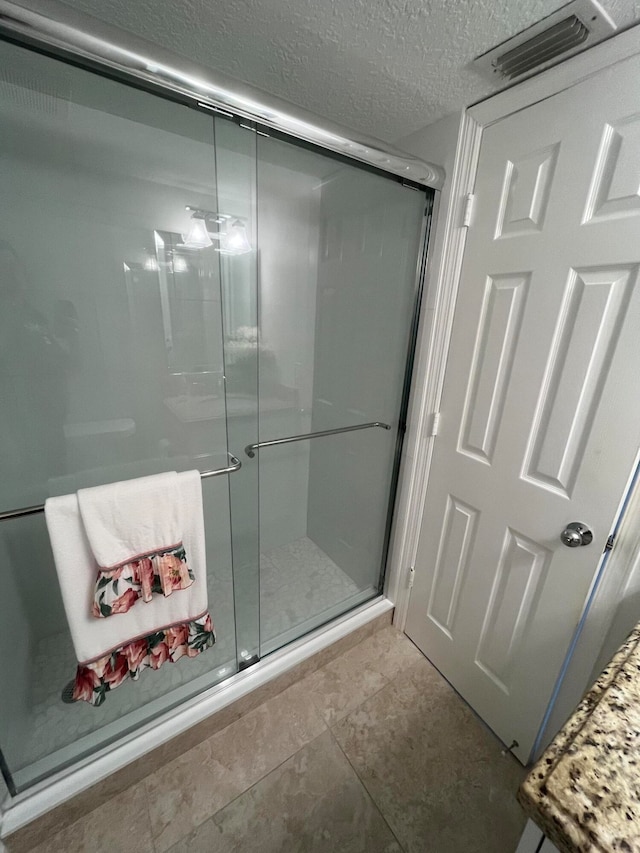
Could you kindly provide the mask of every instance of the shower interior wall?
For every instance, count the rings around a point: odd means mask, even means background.
[[[321,187],[317,176],[287,168],[272,159],[259,161],[257,208],[259,248],[258,286],[260,346],[259,357],[259,434],[261,440],[310,432],[313,394],[315,327],[318,274],[318,238]],[[263,554],[307,535],[310,442],[300,442],[260,454],[260,549]],[[273,383],[288,392],[293,403],[291,408],[270,410],[266,404]],[[277,154],[280,147],[276,144],[268,149]]]
[[[403,377],[397,366],[405,364],[408,342],[407,318],[413,313],[415,292],[405,284],[414,280],[416,257],[415,212],[423,203],[421,193],[415,192],[414,207],[403,204],[402,194],[412,191],[399,187],[395,193],[383,192],[376,181],[363,182],[355,174],[338,171],[324,183],[321,201],[321,243],[318,284],[312,430],[329,429],[352,423],[375,421],[397,424],[402,403]],[[379,488],[380,482],[391,483],[393,458],[388,449],[386,434],[379,429],[366,432],[356,432],[311,443],[307,536],[344,571],[359,590],[371,584],[379,565],[379,555],[384,554],[385,524],[390,492]]]

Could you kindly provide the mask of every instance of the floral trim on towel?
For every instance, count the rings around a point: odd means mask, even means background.
[[[150,553],[113,569],[99,569],[91,612],[94,617],[101,618],[127,612],[139,598],[148,603],[152,600],[153,594],[171,595],[173,591],[186,589],[194,582],[195,576],[187,563],[185,550],[181,542],[171,548]]]
[[[137,639],[114,650],[105,656],[93,662],[78,665],[73,690],[73,700],[85,701],[97,707],[104,702],[107,693],[117,687],[128,678],[137,680],[141,672],[147,668],[158,669],[167,661],[174,662],[185,656],[192,659],[215,644],[215,633],[210,616],[208,612],[197,619],[162,629],[145,637]]]

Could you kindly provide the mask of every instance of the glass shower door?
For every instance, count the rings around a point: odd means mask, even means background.
[[[259,438],[248,451],[245,467],[259,469],[260,595],[261,654],[269,653],[381,592],[402,429],[405,380],[417,302],[416,282],[426,206],[425,195],[385,176],[277,138],[257,137],[257,206],[259,241]]]
[[[256,213],[256,134],[228,119],[215,117],[217,183],[219,207],[222,214],[218,241],[224,336],[224,353],[228,435],[230,443],[245,460],[242,448],[256,441],[258,434],[259,362],[258,320],[258,221]],[[260,655],[260,614],[259,469],[243,464],[242,468],[229,482],[229,493],[231,516],[238,665],[242,669],[257,661]]]
[[[241,452],[228,442],[223,321],[221,218],[217,187],[215,132],[213,117],[5,42],[0,44],[0,395],[0,514],[43,503],[48,496],[73,493],[80,488],[166,471],[235,469],[228,452]],[[201,654],[142,674],[110,691],[101,707],[62,701],[63,688],[75,674],[76,664],[42,511],[0,520],[0,646],[7,652],[0,656],[0,748],[13,792],[93,752],[237,671],[236,620],[232,561],[229,482],[239,472],[202,479],[206,531],[208,600],[217,635],[216,645]],[[239,184],[233,203],[245,204]]]
[[[424,220],[425,196],[379,173],[264,133],[260,128],[198,111],[15,45],[0,41],[0,395],[0,646],[14,652],[0,656],[0,762],[15,792],[93,753],[300,636],[378,594],[381,589],[405,411],[406,369],[416,308],[416,268]],[[202,480],[207,552],[207,591],[218,641],[204,653],[120,684],[100,707],[63,701],[63,689],[75,673],[75,660],[42,511],[36,509],[48,497],[149,474],[194,469],[211,474]]]

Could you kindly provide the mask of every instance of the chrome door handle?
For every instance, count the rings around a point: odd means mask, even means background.
[[[255,458],[255,451],[261,448],[277,446],[310,439],[366,429],[375,428],[381,428],[385,430],[391,430],[391,425],[381,422],[371,422],[368,423],[351,426],[319,431],[311,433],[290,436],[278,439],[263,441],[248,445],[244,448],[246,453],[250,458]]]
[[[589,545],[593,539],[593,533],[588,526],[580,522],[570,522],[561,534],[561,540],[566,546],[571,548]]]

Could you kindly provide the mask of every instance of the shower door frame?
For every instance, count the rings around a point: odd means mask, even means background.
[[[131,34],[73,10],[57,0],[31,0],[29,9],[8,0],[0,0],[0,39],[7,41],[198,110],[231,119],[249,131],[282,139],[399,182],[410,189],[427,192],[416,274],[413,312],[399,417],[398,440],[396,446],[379,589],[394,600],[401,594],[401,579],[410,567],[398,565],[398,557],[404,558],[409,530],[407,523],[394,532],[394,510],[402,508],[404,516],[413,516],[406,498],[415,498],[415,484],[424,462],[415,460],[417,436],[425,432],[423,396],[413,374],[426,372],[423,354],[416,355],[420,339],[429,335],[421,327],[421,309],[424,284],[431,261],[426,255],[432,220],[438,211],[445,175],[442,168],[373,138],[359,134],[323,119],[320,126],[313,114],[252,87],[235,81]],[[411,433],[411,466],[401,465],[411,397],[417,397],[418,430]],[[436,331],[434,351],[438,350],[438,336]]]
[[[8,835],[131,762],[330,645],[393,609],[393,602],[403,573],[395,555],[406,534],[403,528],[394,534],[394,518],[407,489],[405,479],[416,466],[412,457],[402,469],[403,452],[411,394],[418,341],[421,334],[421,312],[427,267],[427,249],[434,206],[445,175],[439,168],[367,139],[368,148],[341,129],[339,134],[294,117],[293,112],[265,118],[258,102],[251,102],[254,109],[230,110],[225,97],[237,96],[224,91],[217,99],[153,72],[123,66],[120,55],[114,60],[113,46],[77,30],[66,27],[4,0],[0,0],[0,38],[23,47],[202,111],[218,113],[258,133],[266,132],[353,166],[382,175],[416,191],[425,192],[425,209],[422,221],[407,352],[389,497],[379,580],[379,595],[299,638],[247,669],[208,689],[155,720],[123,735],[115,745],[105,746],[54,773],[0,804],[0,838]],[[419,180],[406,180],[398,172],[427,175]],[[47,7],[70,13],[53,0],[47,0]],[[144,43],[131,36],[135,48]]]
[[[213,111],[229,117],[237,117],[345,157],[350,161],[370,166],[378,172],[393,175],[407,184],[439,190],[443,187],[445,175],[441,167],[413,156],[375,138],[360,134],[324,119],[318,125],[314,114],[251,86],[241,83],[127,32],[72,9],[57,0],[30,0],[29,9],[8,0],[0,0],[0,37],[90,70],[194,107]]]

